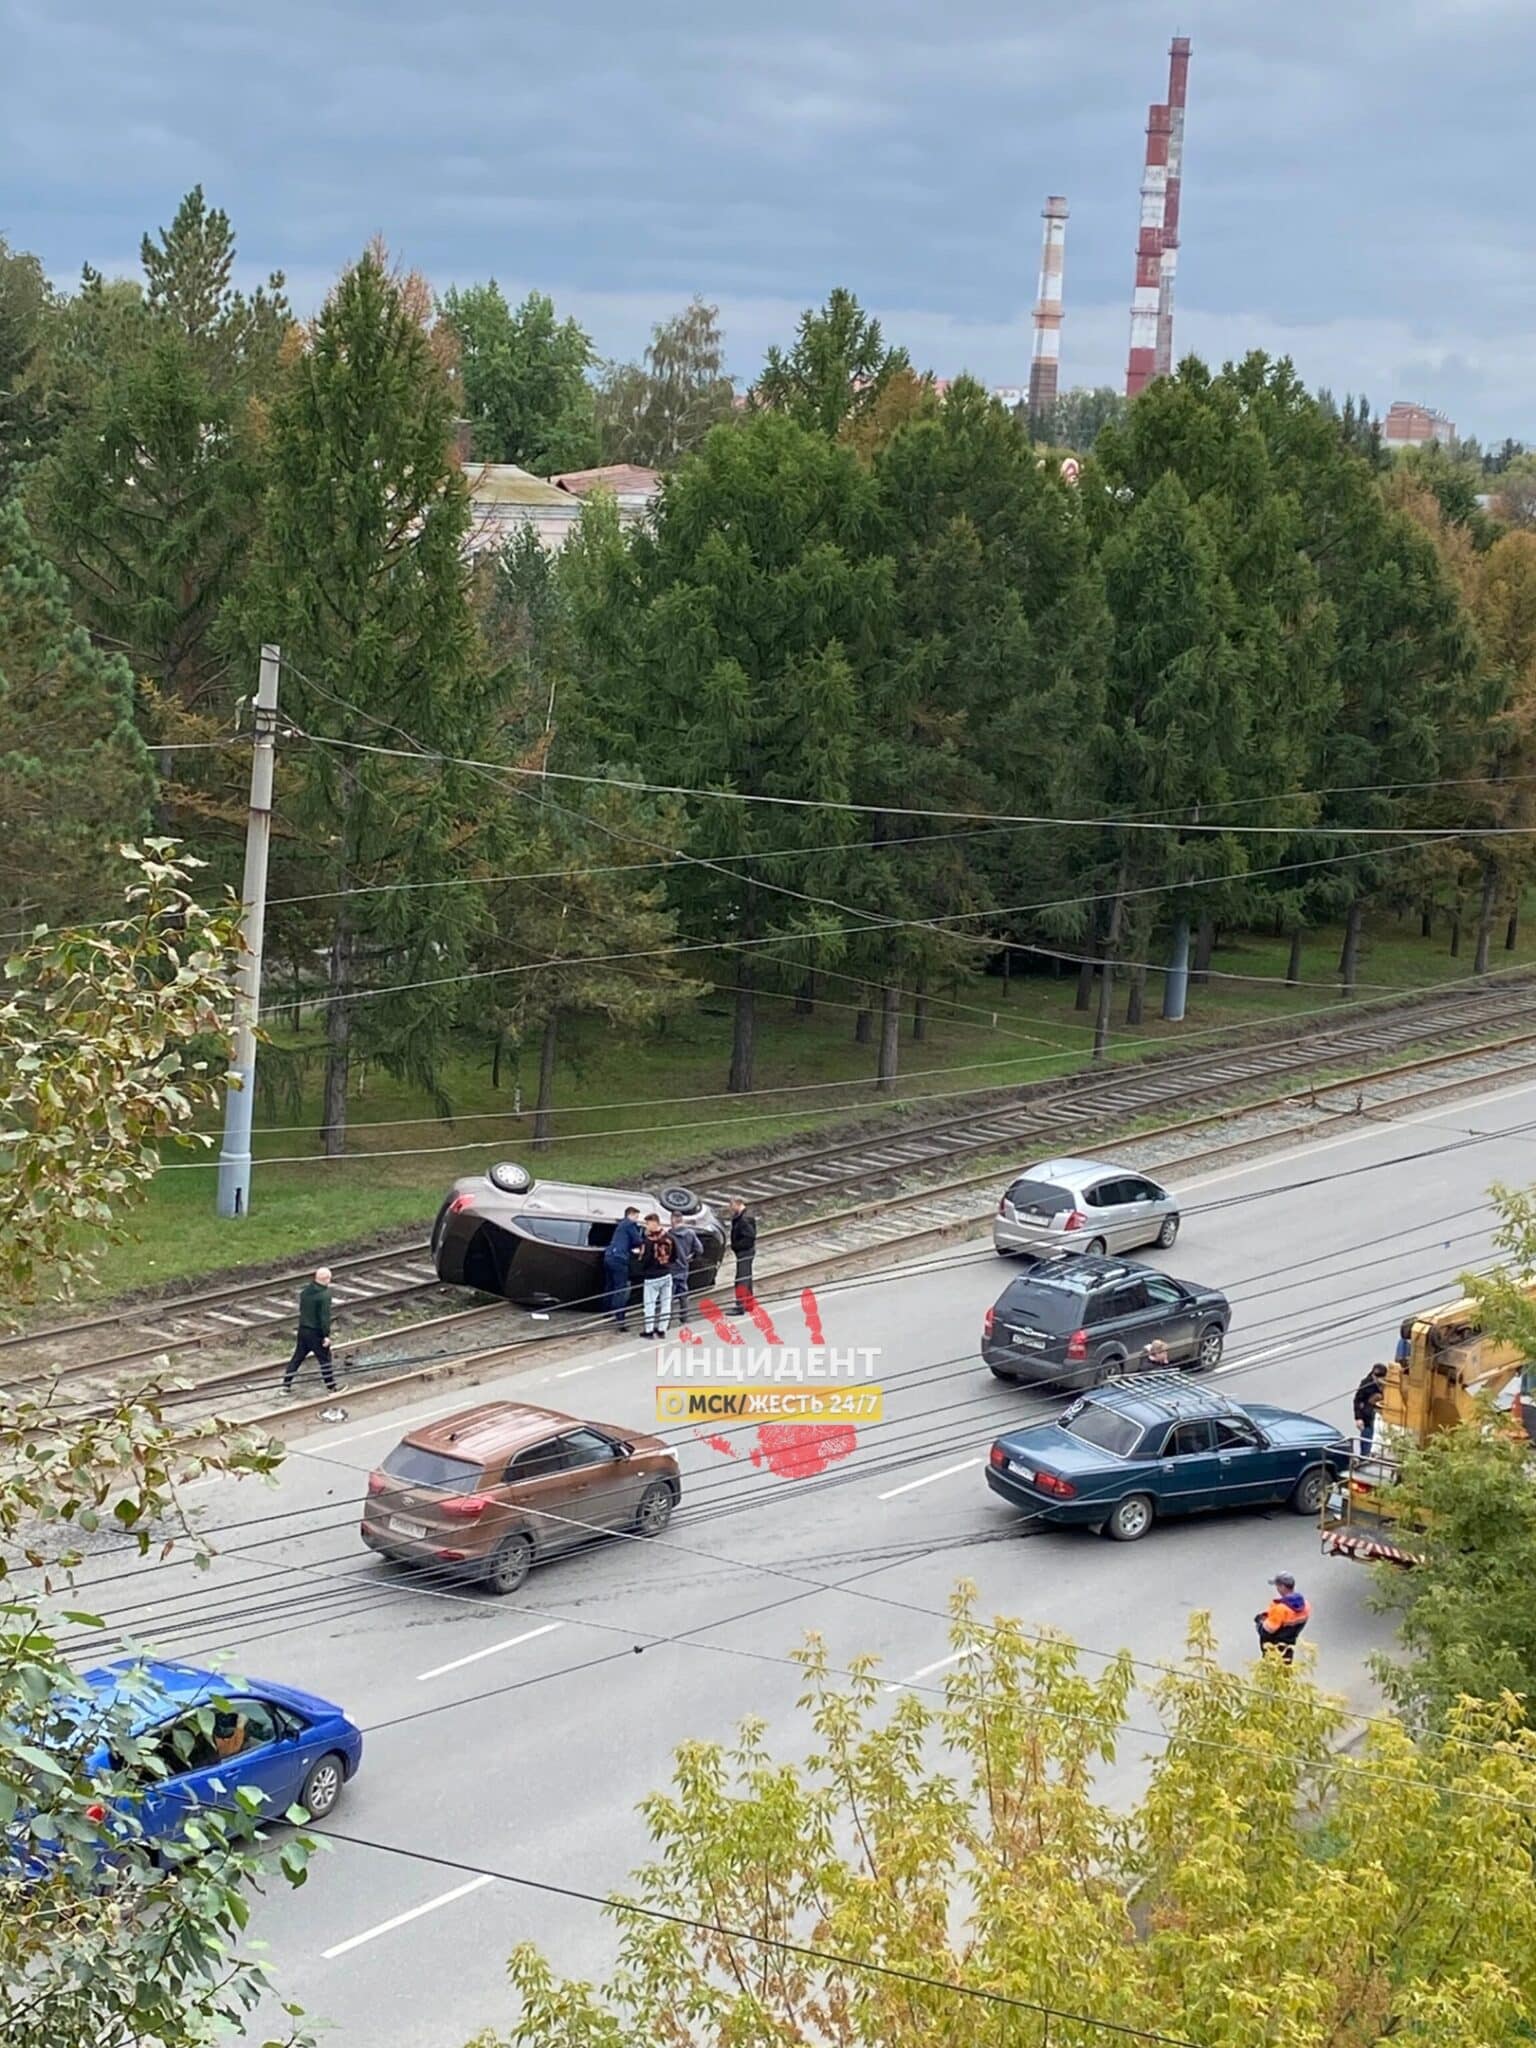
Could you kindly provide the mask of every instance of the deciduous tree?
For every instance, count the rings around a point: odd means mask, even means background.
[[[1343,1709],[1278,1658],[1234,1672],[1219,1664],[1205,1618],[1196,1616],[1186,1661],[1150,1686],[1160,1727],[1144,1790],[1112,1800],[1104,1779],[1130,1735],[1124,1726],[1135,1674],[1124,1656],[1089,1675],[1070,1645],[1005,1621],[983,1625],[962,1591],[951,1636],[957,1662],[940,1703],[909,1687],[892,1699],[870,1658],[838,1674],[817,1638],[804,1649],[806,1731],[785,1755],[770,1749],[762,1721],[747,1722],[731,1745],[692,1740],[679,1748],[672,1784],[643,1804],[655,1854],[611,1908],[621,1956],[605,1990],[561,1979],[530,1945],[512,1955],[518,2017],[492,2042],[606,2048],[638,2040],[783,2048],[925,2048],[936,2040],[1010,2043],[1010,2048],[1092,2048],[1115,2032],[1212,2048],[1368,2048],[1399,2039],[1473,2048],[1522,2039],[1536,2020],[1536,1894],[1529,1881],[1528,1809],[1536,1795],[1536,1749],[1517,1700],[1459,1707],[1446,1734],[1415,1745],[1402,1725],[1378,1718],[1357,1753],[1340,1755]]]
[[[558,319],[551,298],[532,291],[516,309],[511,308],[494,278],[485,284],[450,289],[441,300],[440,317],[457,341],[463,409],[473,428],[475,455],[481,461],[516,464],[540,476],[586,467],[598,458],[593,392],[586,375],[595,361],[590,338],[573,318]]]
[[[735,388],[725,372],[724,349],[716,307],[696,298],[679,314],[655,327],[641,363],[606,364],[597,388],[595,403],[597,429],[604,463],[631,463],[669,471],[701,442],[711,428],[730,418],[735,410]]]

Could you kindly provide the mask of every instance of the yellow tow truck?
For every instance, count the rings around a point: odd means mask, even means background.
[[[1479,1327],[1477,1302],[1465,1297],[1424,1311],[1403,1322],[1397,1360],[1388,1366],[1381,1409],[1370,1453],[1352,1453],[1347,1470],[1340,1472],[1321,1512],[1322,1547],[1326,1554],[1411,1567],[1422,1561],[1421,1553],[1409,1546],[1424,1533],[1393,1501],[1403,1450],[1478,1417],[1486,1400],[1498,1398],[1519,1380],[1526,1361],[1513,1345],[1485,1337]],[[1517,1391],[1511,1423],[1520,1427],[1520,1397]]]

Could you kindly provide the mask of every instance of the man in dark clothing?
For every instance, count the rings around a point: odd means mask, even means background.
[[[630,1294],[637,1267],[638,1252],[644,1238],[638,1207],[631,1205],[625,1212],[604,1252],[602,1312],[614,1315],[618,1331],[625,1330]]]
[[[733,1198],[730,1204],[730,1246],[735,1258],[734,1281],[735,1305],[732,1312],[738,1316],[748,1314],[753,1301],[753,1280],[757,1224],[742,1198]]]
[[[675,1264],[675,1244],[670,1234],[663,1229],[659,1215],[652,1211],[646,1216],[639,1265],[642,1289],[642,1338],[660,1340],[665,1334],[669,1317]]]
[[[1281,1572],[1270,1582],[1274,1595],[1266,1609],[1254,1617],[1261,1651],[1272,1649],[1287,1663],[1293,1662],[1295,1645],[1310,1617],[1309,1603],[1297,1592],[1294,1576]]]
[[[297,1338],[293,1354],[285,1370],[283,1386],[285,1392],[291,1389],[304,1359],[312,1354],[319,1363],[326,1388],[334,1393],[336,1386],[331,1360],[332,1299],[330,1289],[331,1273],[327,1267],[316,1270],[312,1281],[306,1284],[300,1294]]]
[[[689,1327],[689,1274],[692,1263],[702,1255],[703,1247],[701,1239],[680,1213],[672,1212],[670,1220],[674,1251],[672,1305],[676,1308],[680,1330]]]
[[[1378,1418],[1383,1402],[1388,1369],[1385,1364],[1374,1364],[1356,1388],[1353,1399],[1353,1416],[1358,1432],[1360,1456],[1367,1458],[1370,1454]]]

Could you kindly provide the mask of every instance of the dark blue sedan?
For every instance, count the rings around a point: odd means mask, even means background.
[[[1009,1502],[1046,1521],[1100,1526],[1114,1540],[1133,1541],[1145,1535],[1158,1518],[1232,1507],[1286,1505],[1302,1516],[1317,1517],[1336,1472],[1347,1469],[1351,1440],[1322,1419],[1264,1404],[1239,1405],[1176,1374],[1155,1373],[1110,1382],[1071,1405],[1057,1421],[1011,1431],[992,1444],[985,1476],[990,1487]]]
[[[151,1748],[161,1768],[142,1774],[140,1790],[122,1809],[136,1831],[149,1840],[175,1839],[190,1811],[198,1806],[233,1807],[242,1790],[257,1793],[263,1818],[276,1819],[297,1805],[318,1821],[329,1814],[362,1761],[363,1734],[339,1707],[320,1697],[269,1681],[252,1682],[187,1664],[149,1660],[124,1660],[83,1673],[77,1713],[85,1726],[110,1714],[114,1725]],[[105,1741],[84,1761],[87,1775],[114,1768]]]

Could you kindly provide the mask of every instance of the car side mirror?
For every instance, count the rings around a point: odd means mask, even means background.
[[[632,1457],[635,1453],[635,1446],[632,1442],[621,1441],[614,1444],[614,1455],[619,1458],[625,1458]]]

